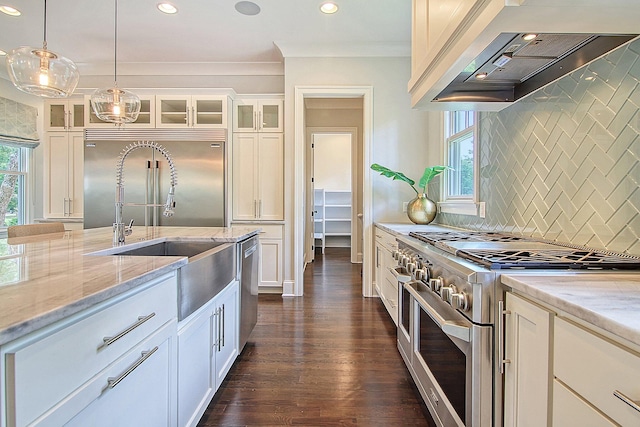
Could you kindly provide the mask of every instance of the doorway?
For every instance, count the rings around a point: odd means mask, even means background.
[[[371,193],[370,176],[367,165],[371,163],[372,111],[372,98],[373,88],[369,86],[327,87],[314,87],[295,86],[295,115],[294,174],[295,187],[293,201],[296,210],[301,215],[295,215],[293,235],[294,245],[294,280],[292,292],[287,294],[294,296],[302,296],[304,291],[303,273],[307,257],[307,233],[310,215],[310,207],[312,197],[309,193],[309,170],[306,139],[306,128],[313,125],[305,114],[305,103],[309,100],[330,99],[357,100],[362,106],[362,129],[359,133],[361,154],[359,154],[357,163],[360,195],[358,203],[361,208],[356,213],[356,223],[361,226],[362,268],[362,292],[364,296],[374,296],[372,281],[372,266],[373,252],[372,248]],[[339,122],[332,126],[345,125]]]
[[[307,211],[311,213],[306,229],[307,238],[307,262],[313,261],[316,254],[324,254],[326,248],[350,248],[350,258],[352,263],[362,263],[362,229],[358,215],[361,211],[361,187],[357,184],[361,181],[358,176],[358,128],[307,127],[307,160],[309,175],[307,180],[309,184],[307,192],[311,197]]]

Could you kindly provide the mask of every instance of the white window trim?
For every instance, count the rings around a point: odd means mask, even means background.
[[[474,156],[474,192],[473,197],[466,198],[458,197],[447,197],[447,190],[448,186],[447,179],[447,173],[443,174],[440,185],[440,190],[445,200],[437,203],[439,212],[444,213],[462,215],[479,216],[484,217],[484,212],[482,212],[485,204],[479,201],[479,148],[478,144],[479,128],[478,113],[474,111],[474,125],[473,134]],[[444,136],[448,132],[444,127],[445,119],[443,116],[443,142],[444,146],[443,153],[443,164],[448,165],[448,147],[446,144],[447,140]],[[459,134],[455,134],[448,139],[454,138]]]

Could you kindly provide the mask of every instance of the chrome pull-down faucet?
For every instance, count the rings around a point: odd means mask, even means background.
[[[133,151],[140,148],[151,148],[157,151],[164,156],[168,163],[170,169],[171,181],[167,199],[164,205],[152,204],[137,204],[137,206],[159,206],[164,207],[163,216],[170,217],[174,216],[175,201],[174,203],[175,187],[177,184],[177,172],[171,156],[163,146],[153,141],[137,141],[125,147],[120,154],[117,164],[116,173],[115,217],[115,221],[113,225],[114,236],[113,241],[114,245],[120,245],[125,243],[125,237],[131,234],[132,230],[133,220],[130,222],[128,227],[125,227],[122,218],[123,214],[122,211],[124,204],[124,182],[123,175],[124,163],[127,156]]]

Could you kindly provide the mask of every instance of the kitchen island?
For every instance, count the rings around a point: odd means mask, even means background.
[[[114,250],[111,227],[100,229],[70,231],[0,241],[3,253],[0,263],[2,286],[0,290],[0,385],[1,389],[0,426],[46,425],[97,426],[124,425],[194,426],[239,353],[238,342],[240,291],[235,262],[227,266],[233,270],[217,294],[183,319],[178,316],[179,286],[184,266],[195,265],[184,256],[149,256],[107,255]],[[164,241],[233,243],[245,241],[260,230],[252,227],[210,228],[174,227],[134,227],[126,245],[116,247],[122,251]],[[212,251],[229,246],[222,244]],[[209,280],[203,276],[203,287]]]

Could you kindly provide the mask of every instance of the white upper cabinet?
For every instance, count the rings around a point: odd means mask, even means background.
[[[44,131],[82,131],[85,125],[84,106],[84,98],[80,97],[72,97],[64,99],[46,99],[44,105]]]
[[[613,0],[606,2],[606,6],[599,0],[446,0],[412,0],[412,52],[411,77],[408,84],[412,107],[427,110],[478,110],[497,111],[512,105],[513,101],[503,102],[505,91],[491,97],[495,101],[487,101],[484,95],[485,87],[468,90],[470,96],[460,97],[458,91],[450,91],[449,84],[453,82],[474,82],[475,71],[483,64],[501,66],[494,55],[484,56],[489,50],[497,55],[510,50],[512,44],[507,44],[503,50],[498,38],[510,34],[534,33],[543,35],[566,34],[639,34],[637,19],[640,13],[640,3],[636,0]],[[537,88],[559,78],[562,74],[581,65],[578,59],[575,64],[557,65],[554,71],[561,73],[550,80],[546,78],[539,84],[527,83]],[[522,87],[510,91],[516,99],[523,93],[530,93]],[[523,57],[538,56],[522,53]],[[489,83],[491,78],[483,81]]]
[[[234,103],[233,132],[283,132],[283,100],[279,99],[265,99],[261,100],[255,99],[237,99]]]
[[[155,127],[155,96],[139,96],[141,103],[141,107],[140,112],[136,121],[125,125],[124,126],[128,128],[151,128]],[[90,96],[85,96],[85,116],[84,121],[87,128],[105,128],[114,127],[117,126],[113,123],[103,121],[96,116],[91,105]]]
[[[227,96],[172,96],[156,95],[156,111],[155,124],[156,128],[227,128]]]

